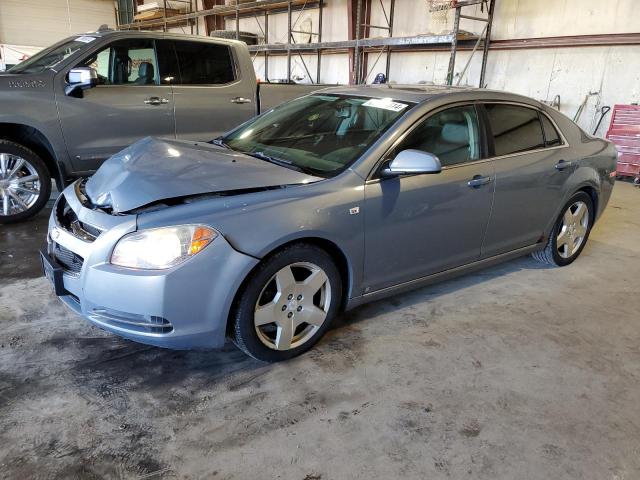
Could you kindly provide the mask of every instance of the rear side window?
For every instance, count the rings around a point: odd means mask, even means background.
[[[549,147],[558,146],[562,144],[562,141],[558,132],[552,123],[549,119],[545,114],[539,114],[542,121],[543,128],[546,146]]]
[[[180,76],[180,84],[189,85],[200,85],[223,84],[231,82],[235,80],[235,70],[231,53],[230,48],[226,46],[213,43],[203,42],[190,42],[174,41]]]
[[[542,128],[537,110],[524,107],[502,104],[485,104],[493,137],[496,156],[506,155],[544,148],[545,144]]]

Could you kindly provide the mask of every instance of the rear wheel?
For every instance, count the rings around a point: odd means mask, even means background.
[[[557,220],[552,231],[545,249],[533,253],[532,255],[536,260],[550,265],[563,266],[570,264],[579,256],[587,241],[593,223],[594,215],[593,202],[590,196],[584,192],[577,192],[567,203],[562,213]]]
[[[246,353],[259,360],[273,362],[284,360],[297,356],[311,348],[322,336],[335,316],[340,302],[342,287],[339,273],[329,254],[314,245],[298,244],[286,248],[265,260],[251,276],[240,295],[231,319],[231,337],[235,344]]]
[[[0,140],[0,225],[24,220],[38,213],[45,205],[51,193],[51,178],[44,162],[33,152],[24,146],[10,141]]]

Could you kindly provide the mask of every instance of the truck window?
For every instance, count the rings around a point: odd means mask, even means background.
[[[187,85],[207,85],[224,84],[232,82],[236,79],[235,70],[230,48],[224,45],[207,42],[174,41],[178,62],[180,77],[180,84]]]
[[[93,67],[98,72],[98,85],[158,85],[158,72],[153,39],[127,39],[114,42],[105,48],[93,54],[81,62],[78,66],[87,67]]]

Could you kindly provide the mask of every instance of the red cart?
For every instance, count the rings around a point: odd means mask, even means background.
[[[616,146],[618,151],[618,158],[616,172],[617,176],[624,177],[634,177],[636,185],[640,184],[640,105],[615,105],[613,111],[611,122],[606,138],[613,142]]]

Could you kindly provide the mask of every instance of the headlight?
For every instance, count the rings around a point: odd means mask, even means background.
[[[165,269],[178,265],[202,250],[217,237],[217,233],[212,228],[201,225],[181,225],[183,226],[166,227],[143,230],[126,235],[119,240],[115,247],[111,256],[111,263],[115,265],[132,268],[147,269]]]

